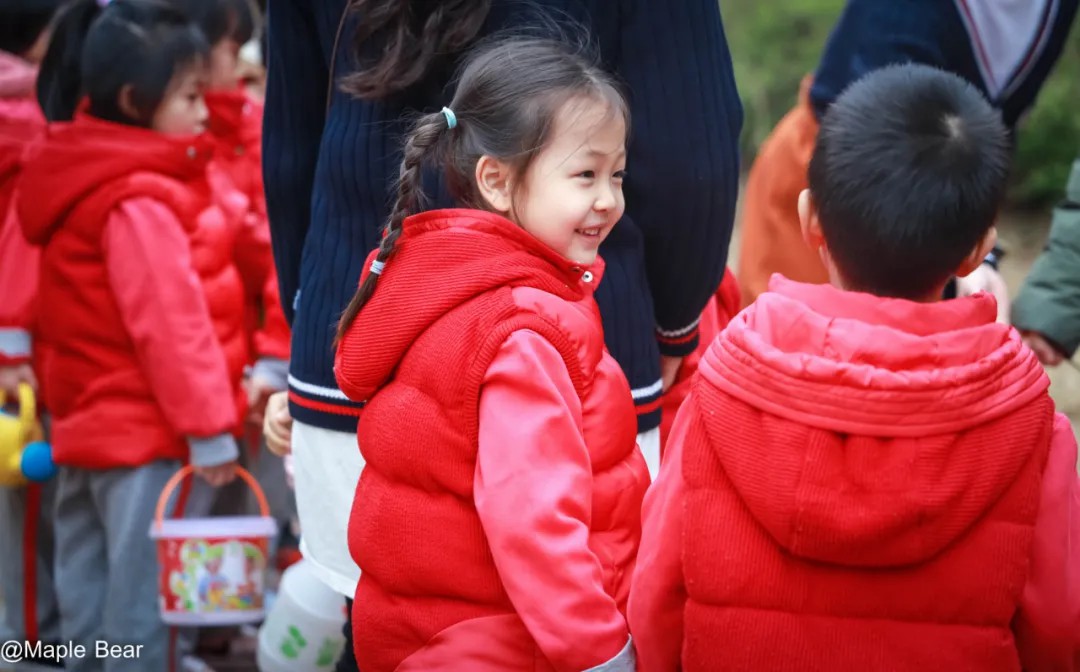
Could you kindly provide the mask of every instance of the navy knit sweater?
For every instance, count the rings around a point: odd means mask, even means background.
[[[739,170],[737,145],[742,116],[717,0],[495,0],[483,33],[538,23],[536,11],[589,28],[606,64],[626,83],[631,99],[632,128],[625,188],[627,213],[600,250],[608,269],[596,296],[602,314],[608,347],[628,377],[638,408],[639,432],[659,425],[659,354],[685,355],[697,345],[696,320],[722,278],[734,216]],[[347,18],[333,52],[346,0],[269,0],[268,87],[264,127],[264,178],[282,301],[293,327],[290,393],[292,415],[304,424],[354,432],[359,408],[337,389],[332,369],[332,342],[336,321],[355,290],[365,254],[376,246],[389,209],[390,192],[397,170],[405,112],[437,110],[451,98],[444,75],[396,98],[375,102],[355,100],[329,85],[352,68],[350,36],[355,15]]]

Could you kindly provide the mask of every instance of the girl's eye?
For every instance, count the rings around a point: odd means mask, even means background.
[[[581,171],[583,172],[578,173],[577,177],[588,179],[595,179],[595,172],[591,170]]]
[[[613,178],[620,181],[624,180],[627,174],[625,170],[621,170],[614,173]]]

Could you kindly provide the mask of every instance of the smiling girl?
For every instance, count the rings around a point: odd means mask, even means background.
[[[349,547],[362,572],[352,611],[356,658],[365,672],[445,669],[632,670],[634,657],[624,612],[640,530],[640,505],[649,480],[644,458],[636,448],[636,420],[629,384],[606,348],[593,294],[604,270],[597,249],[624,213],[623,184],[629,116],[625,100],[608,75],[582,54],[550,41],[520,38],[489,45],[467,60],[450,106],[419,118],[405,143],[396,202],[381,247],[369,256],[358,292],[341,320],[336,366],[338,385],[352,400],[367,401],[357,432],[365,462],[349,526]],[[425,166],[440,170],[460,209],[424,211],[421,181]]]

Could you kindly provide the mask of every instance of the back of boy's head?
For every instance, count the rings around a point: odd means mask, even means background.
[[[63,0],[0,0],[0,51],[21,56],[29,51],[48,27],[54,15],[63,4]]]
[[[830,255],[847,288],[888,297],[915,299],[927,296],[954,274],[992,227],[1005,192],[1011,154],[1009,135],[998,113],[974,86],[957,76],[925,65],[900,65],[877,70],[850,86],[833,104],[823,118],[808,176],[812,199]]]
[[[128,125],[149,126],[155,111],[164,98],[175,75],[190,67],[199,67],[204,63],[209,47],[202,31],[174,6],[157,0],[75,0],[58,15],[49,49],[42,63],[37,86],[38,99],[46,118],[52,121],[71,119],[83,98],[89,101],[89,113],[99,118]],[[125,90],[134,115],[124,112],[120,97]]]

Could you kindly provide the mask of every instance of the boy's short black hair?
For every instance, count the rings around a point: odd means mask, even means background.
[[[31,49],[41,35],[48,27],[54,15],[63,3],[63,0],[0,0],[0,51],[22,56]]]
[[[914,299],[926,296],[950,277],[994,223],[1005,191],[1010,161],[1010,138],[999,114],[973,85],[952,74],[922,65],[897,65],[874,71],[850,86],[825,113],[809,169],[809,184],[828,249],[848,288],[884,296]]]

